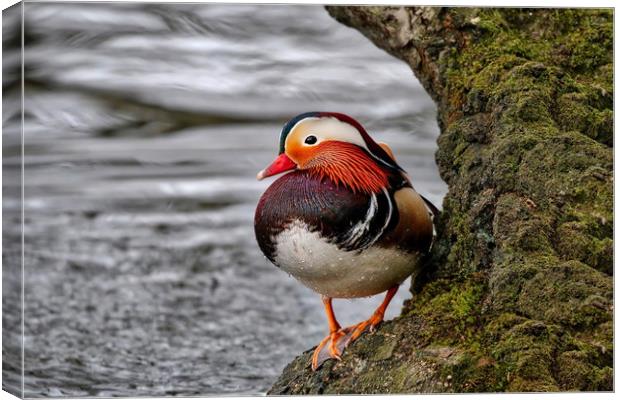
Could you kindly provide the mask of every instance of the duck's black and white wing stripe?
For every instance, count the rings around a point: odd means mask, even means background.
[[[371,193],[365,217],[357,222],[347,232],[344,238],[338,245],[347,250],[362,250],[371,246],[383,235],[395,216],[395,209],[394,202],[388,190],[384,189],[379,194]]]

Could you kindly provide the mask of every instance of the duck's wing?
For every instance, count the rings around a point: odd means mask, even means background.
[[[440,211],[426,198],[415,191],[410,178],[406,172],[401,171],[402,176],[406,182],[405,186],[395,191],[393,196],[399,216],[398,222],[394,227],[394,231],[385,239],[392,242],[405,243],[407,248],[419,251],[424,251],[429,250],[436,234],[435,227]],[[394,154],[390,147],[384,142],[378,143],[391,158],[396,161]]]
[[[433,223],[425,202],[419,194],[411,187],[404,187],[394,193],[393,196],[398,216],[393,228],[382,238],[381,243],[386,246],[396,246],[405,250],[409,251],[425,253],[429,250],[433,239]]]

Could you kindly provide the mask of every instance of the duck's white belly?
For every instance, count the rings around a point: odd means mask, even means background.
[[[376,246],[360,251],[345,251],[321,238],[318,232],[310,232],[306,224],[296,221],[275,237],[276,248],[275,262],[278,266],[315,291],[328,297],[343,298],[350,298],[370,296],[383,292],[396,285],[400,284],[417,270],[420,256],[396,249],[389,249]]]

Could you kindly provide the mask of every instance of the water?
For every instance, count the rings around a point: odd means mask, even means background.
[[[381,51],[355,31],[338,24],[319,6],[92,4],[26,3],[25,157],[25,396],[111,396],[241,394],[264,393],[290,359],[322,340],[328,329],[318,296],[270,264],[259,251],[254,239],[252,222],[255,203],[271,181],[257,182],[254,175],[276,156],[278,134],[283,123],[293,115],[314,109],[346,112],[358,118],[376,139],[390,143],[418,190],[439,206],[446,189],[433,163],[437,131],[434,106],[405,65]],[[18,11],[4,13],[3,190],[3,261],[7,266],[19,262],[19,172],[20,164]],[[15,328],[4,335],[5,387],[19,385],[15,357],[19,350],[19,277],[5,269],[4,326]],[[344,325],[367,318],[381,298],[336,302],[336,312]],[[409,288],[406,282],[387,313],[396,316]]]

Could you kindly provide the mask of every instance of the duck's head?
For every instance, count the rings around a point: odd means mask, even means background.
[[[330,178],[337,183],[343,183],[355,190],[376,191],[387,185],[387,178],[390,173],[400,173],[402,170],[395,161],[390,149],[385,144],[375,142],[358,121],[344,114],[328,112],[308,112],[296,116],[285,124],[280,134],[279,155],[269,166],[258,173],[257,179],[261,180],[267,177],[295,169],[311,171]]]

